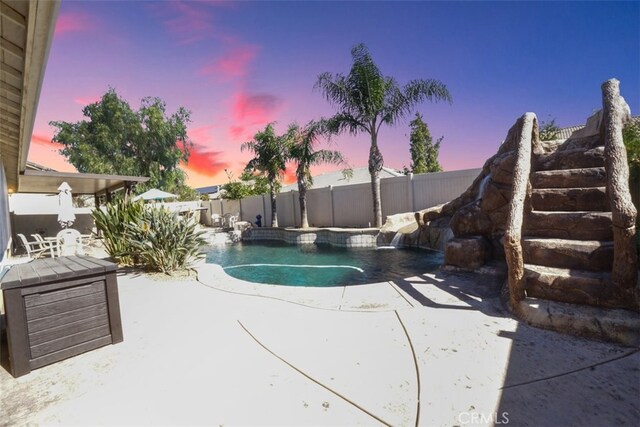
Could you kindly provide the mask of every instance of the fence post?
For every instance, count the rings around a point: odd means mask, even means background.
[[[333,187],[334,186],[330,185],[328,187],[330,204],[331,220],[331,227],[335,227],[335,219],[334,206],[333,191]]]
[[[413,177],[413,173],[406,174],[407,178],[407,188],[408,194],[407,192],[409,212],[410,211],[414,211],[415,213],[415,202],[414,195],[413,182],[414,184]]]
[[[293,219],[292,223],[294,228],[297,227],[296,220],[295,201],[295,195],[294,190],[291,190],[290,193],[291,193],[292,207],[292,213]]]

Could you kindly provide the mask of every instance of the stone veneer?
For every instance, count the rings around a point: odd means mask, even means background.
[[[334,246],[351,248],[356,247],[376,247],[378,238],[379,230],[376,228],[354,229],[332,228],[312,228],[304,229],[282,228],[272,228],[264,227],[262,228],[251,228],[244,231],[242,236],[243,240],[253,241],[258,240],[278,240],[293,244],[330,244]]]

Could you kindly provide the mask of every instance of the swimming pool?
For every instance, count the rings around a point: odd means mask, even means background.
[[[233,277],[252,282],[293,286],[305,286],[324,287],[371,283],[400,279],[432,271],[442,263],[442,253],[434,251],[417,249],[344,248],[317,244],[295,245],[277,241],[259,241],[212,247],[207,253],[206,262],[221,265],[227,274]]]

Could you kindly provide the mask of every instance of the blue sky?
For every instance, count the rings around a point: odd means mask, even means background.
[[[96,100],[111,85],[136,108],[143,96],[158,96],[166,101],[171,112],[181,105],[192,111],[190,135],[196,146],[190,163],[184,166],[194,187],[226,182],[225,167],[238,174],[250,156],[238,147],[271,121],[277,122],[277,129],[282,131],[294,120],[302,124],[335,111],[313,88],[317,75],[325,71],[348,73],[351,64],[350,47],[363,41],[384,74],[394,76],[401,85],[415,78],[436,78],[448,85],[454,103],[423,104],[418,107],[435,137],[444,136],[440,160],[446,170],[480,167],[495,152],[513,122],[526,111],[535,112],[542,121],[553,117],[560,126],[580,125],[601,104],[600,84],[611,76],[620,79],[622,92],[635,115],[640,108],[640,2],[266,2],[213,3],[205,2],[136,2],[62,1],[40,101],[30,159],[65,171],[74,169],[53,152],[51,120],[76,121],[82,119],[81,107]],[[408,119],[381,132],[380,143],[387,167],[409,166]],[[338,137],[332,147],[343,152],[353,167],[366,166],[369,142],[366,135]],[[318,173],[332,168],[320,167]]]

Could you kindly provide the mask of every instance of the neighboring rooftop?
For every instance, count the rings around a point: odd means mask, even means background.
[[[27,161],[26,164],[26,169],[30,170],[43,171],[50,171],[57,172],[57,171],[53,169],[39,164],[31,161]]]
[[[218,198],[220,194],[220,191],[222,186],[220,185],[213,185],[211,186],[201,187],[193,189],[199,194],[204,195],[209,195],[211,199],[212,198]]]
[[[321,188],[331,186],[338,186],[367,183],[370,183],[371,177],[367,167],[358,168],[352,169],[353,174],[349,177],[342,171],[329,172],[313,177],[313,188]],[[401,172],[390,168],[383,167],[380,173],[380,179],[400,176],[405,175]],[[280,192],[286,192],[299,189],[296,182],[282,187]]]
[[[583,126],[585,125],[578,125],[576,126],[572,126],[568,127],[560,128],[558,132],[557,139],[567,139],[575,132],[585,127]],[[631,121],[638,123],[640,123],[640,116],[636,116],[631,118]]]

